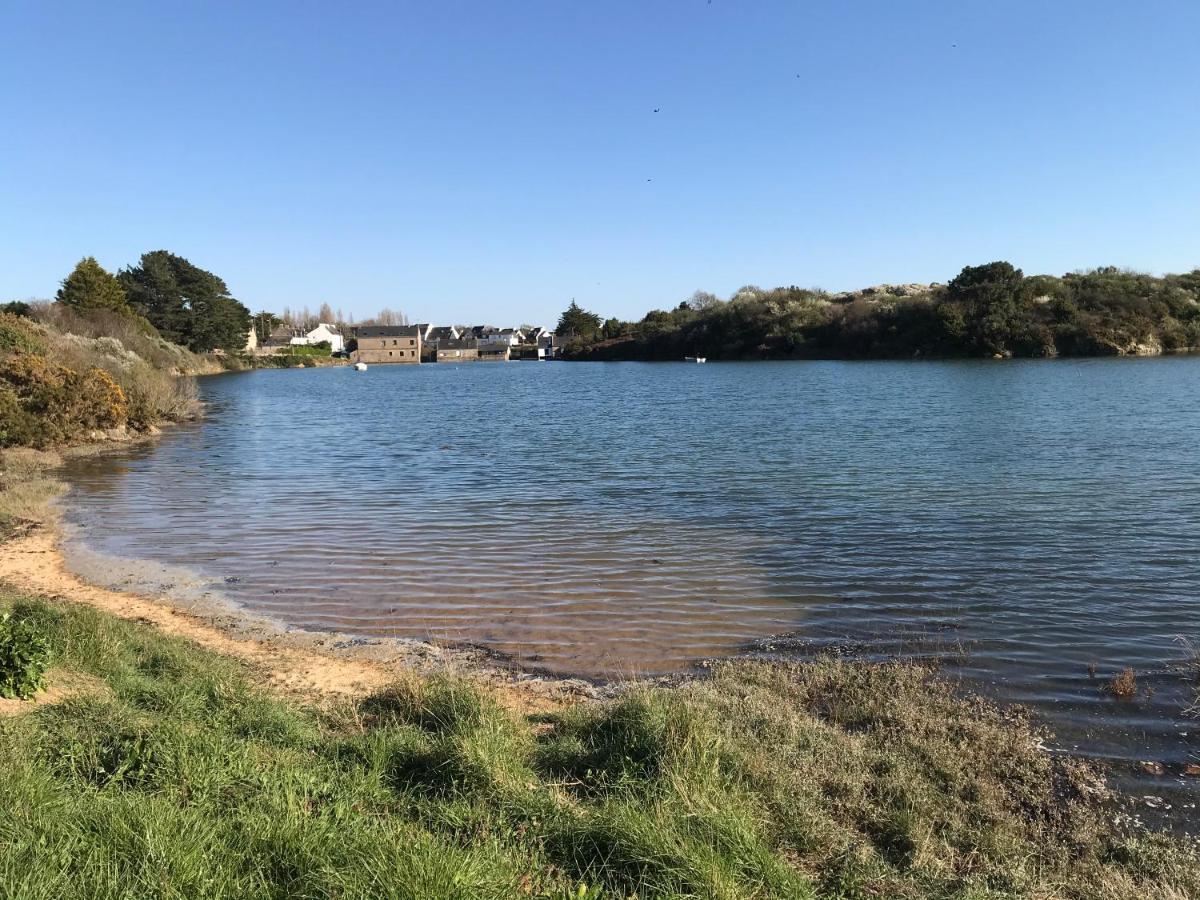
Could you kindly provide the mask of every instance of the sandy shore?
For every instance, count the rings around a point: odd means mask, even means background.
[[[465,677],[487,685],[506,704],[523,711],[535,711],[595,698],[607,692],[583,680],[551,677],[522,672],[481,649],[439,647],[425,642],[397,639],[362,639],[343,635],[285,630],[265,620],[223,609],[186,610],[168,598],[108,589],[91,584],[69,571],[59,546],[60,534],[56,526],[48,522],[0,545],[0,581],[19,590],[64,602],[81,603],[124,619],[139,622],[243,662],[257,680],[279,692],[309,701],[324,702],[367,695],[404,678],[441,673]]]

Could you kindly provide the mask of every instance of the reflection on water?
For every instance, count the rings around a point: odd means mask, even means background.
[[[951,654],[974,685],[1043,710],[1065,743],[1129,765],[1150,757],[1168,763],[1168,776],[1140,792],[1163,794],[1200,747],[1186,716],[1179,635],[1200,636],[1200,358],[1022,363],[544,364],[265,371],[204,380],[209,421],[175,431],[157,447],[73,463],[72,515],[95,550],[192,568],[219,583],[231,599],[292,626],[481,643],[545,669],[595,675],[674,671],[703,656],[735,652],[769,634],[791,635],[758,651],[777,654],[840,646],[881,654],[918,645]],[[1140,673],[1141,697],[1121,702],[1100,691],[1101,682],[1128,664]]]

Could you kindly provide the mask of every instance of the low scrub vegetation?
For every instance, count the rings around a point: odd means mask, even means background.
[[[121,427],[128,421],[128,401],[124,392],[108,372],[94,366],[80,372],[49,361],[46,357],[29,354],[17,354],[0,361],[0,443],[6,446],[21,445],[43,448],[72,442],[94,430]]]
[[[1151,354],[1200,348],[1200,271],[1161,277],[1109,267],[1059,276],[1027,276],[1005,261],[966,268],[948,284],[885,286],[837,295],[793,286],[768,290],[747,285],[726,301],[702,292],[671,310],[653,310],[637,322],[606,321],[573,305],[563,315],[557,329],[570,357],[594,359],[679,359],[688,354],[724,359],[811,357],[876,358],[1021,356],[1025,357]]]
[[[74,309],[58,303],[28,305],[23,316],[0,312],[0,447],[26,446],[45,449],[84,441],[97,431],[133,429],[142,432],[157,422],[183,419],[196,413],[195,383],[178,373],[202,369],[202,359],[163,340],[143,318],[105,308]]]
[[[1200,860],[1192,846],[1167,837],[1123,832],[1113,825],[1103,785],[1087,767],[1041,751],[1029,723],[977,700],[962,699],[921,668],[824,662],[791,667],[756,664],[720,665],[708,679],[673,690],[633,690],[619,700],[524,718],[465,681],[412,679],[365,700],[321,710],[285,703],[254,687],[238,665],[147,629],[84,609],[9,597],[13,620],[44,637],[56,665],[96,688],[0,721],[0,895],[14,898],[99,896],[517,898],[963,897],[1181,898],[1200,894]]]

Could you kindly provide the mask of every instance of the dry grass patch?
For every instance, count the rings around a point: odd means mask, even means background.
[[[53,470],[62,463],[58,453],[22,448],[0,449],[0,542],[16,536],[38,523],[45,521],[50,515],[50,504],[66,490],[66,485],[53,475]]]

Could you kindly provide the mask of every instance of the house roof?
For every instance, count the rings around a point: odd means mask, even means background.
[[[449,349],[476,349],[478,345],[477,341],[473,339],[447,339],[439,341],[438,350]]]
[[[288,344],[292,338],[298,335],[298,331],[286,324],[280,324],[273,329],[263,343],[266,344]]]
[[[421,334],[418,326],[363,326],[358,328],[357,337],[416,337]]]

